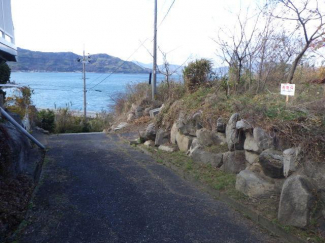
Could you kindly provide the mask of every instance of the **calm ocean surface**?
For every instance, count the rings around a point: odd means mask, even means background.
[[[32,97],[33,104],[38,108],[48,108],[53,109],[56,107],[64,107],[68,104],[72,110],[83,110],[83,86],[82,73],[64,73],[16,72],[11,73],[11,80],[22,86],[28,86],[35,91]],[[103,110],[109,110],[108,106],[113,103],[110,97],[115,94],[125,91],[126,84],[144,82],[148,82],[149,74],[113,74],[105,80],[104,79],[110,74],[94,73],[87,73],[87,110],[92,111],[99,112]],[[163,79],[164,75],[158,75],[157,80],[159,83]],[[176,77],[177,81],[180,78]],[[12,90],[7,93],[13,92]],[[98,83],[102,81],[99,85]],[[98,85],[94,87],[97,83]]]

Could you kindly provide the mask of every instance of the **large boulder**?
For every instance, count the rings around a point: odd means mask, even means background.
[[[128,126],[129,124],[126,122],[122,122],[120,123],[116,126],[113,125],[112,128],[114,131],[118,131]]]
[[[273,142],[273,138],[264,130],[261,128],[257,127],[253,129],[253,135],[252,135],[248,132],[246,132],[246,139],[244,145],[244,149],[246,150],[253,151],[259,153],[267,149],[273,149],[274,147]]]
[[[165,145],[160,145],[158,148],[158,149],[163,151],[166,152],[174,152],[178,151],[178,149],[176,145],[171,146]]]
[[[127,122],[130,122],[134,120],[136,116],[135,115],[133,112],[130,112],[127,117]]]
[[[283,178],[283,157],[282,152],[274,150],[268,149],[267,149],[260,154],[259,159],[259,163],[261,164],[264,174],[272,178]]]
[[[241,120],[236,122],[236,129],[239,130],[247,131],[248,130],[252,130],[253,128],[253,126],[247,121],[243,119]]]
[[[259,151],[259,148],[256,141],[253,136],[254,135],[250,133],[252,132],[247,132],[245,133],[246,137],[244,144],[244,148],[246,151],[257,152]]]
[[[155,146],[155,142],[151,140],[148,140],[143,144],[147,147],[154,147]]]
[[[186,118],[184,115],[180,115],[179,119],[178,119],[177,124],[178,132],[179,130],[182,134],[190,136],[196,136],[196,131],[201,128],[200,121],[201,113],[199,112],[191,116]]]
[[[222,165],[223,161],[223,154],[219,154],[208,152],[203,150],[198,147],[197,147],[192,151],[191,156],[194,162],[199,163],[205,164],[209,164],[213,166],[218,168]]]
[[[150,116],[150,113],[149,113],[151,109],[151,107],[146,107],[148,108],[145,108],[143,112],[143,116]]]
[[[259,156],[258,154],[251,152],[245,150],[245,157],[246,161],[250,164],[254,164],[254,163],[258,162]]]
[[[216,131],[221,133],[225,133],[226,131],[226,125],[227,125],[224,119],[222,118],[218,118],[217,120],[216,127]]]
[[[149,111],[149,114],[151,118],[153,118],[158,115],[161,110],[160,108],[155,108],[157,109],[153,109]]]
[[[189,136],[184,135],[179,132],[177,132],[176,137],[176,141],[180,151],[185,152],[187,152],[189,149],[191,145],[193,138]]]
[[[178,128],[176,123],[174,123],[171,129],[170,136],[170,141],[172,144],[176,144],[176,135],[178,131]]]
[[[239,115],[238,113],[234,113],[230,118],[226,127],[226,137],[229,151],[240,150],[242,150],[244,147],[245,135],[243,131],[241,130],[237,130],[236,128],[236,124],[239,119]]]
[[[215,133],[205,128],[203,128],[196,131],[196,136],[198,140],[198,143],[203,146],[207,146],[208,147],[213,145],[220,144],[221,141],[220,141]]]
[[[144,108],[140,106],[138,106],[135,110],[134,114],[135,112],[135,117],[138,118],[142,117],[143,115]]]
[[[243,170],[237,175],[236,180],[236,190],[240,191],[246,195],[250,197],[257,198],[268,196],[269,196],[274,193],[275,193],[275,185],[265,180],[259,175],[249,170]]]
[[[221,141],[221,144],[226,144],[227,142],[226,136],[225,133],[217,132],[216,135],[219,141]]]
[[[156,135],[156,128],[154,123],[151,123],[147,126],[146,130],[142,131],[140,131],[140,139],[145,141],[150,140],[151,140],[155,141]]]
[[[169,132],[165,131],[165,130],[161,128],[157,130],[155,141],[155,145],[158,146],[165,144],[169,142]]]
[[[309,224],[310,216],[310,211],[313,205],[314,197],[312,191],[314,188],[311,182],[306,176],[297,175],[288,178],[285,182],[283,186],[281,194],[279,207],[278,216],[279,221],[286,225],[296,226],[301,228],[305,227]]]
[[[225,172],[237,174],[238,173],[246,168],[245,153],[244,151],[235,151],[233,152],[228,152],[223,154],[223,164],[221,168]]]
[[[192,141],[190,148],[187,153],[187,155],[191,156],[193,152],[194,151],[198,148],[201,148],[201,145],[199,143],[197,138],[194,138]]]
[[[292,172],[296,171],[296,160],[298,152],[298,149],[294,148],[289,148],[291,149],[285,149],[287,150],[283,151],[283,172],[285,177],[288,177]]]

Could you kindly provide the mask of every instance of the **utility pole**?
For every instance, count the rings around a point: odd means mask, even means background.
[[[86,85],[86,63],[89,63],[90,61],[90,56],[85,56],[85,50],[83,50],[83,56],[81,60],[79,57],[78,62],[82,62],[83,70],[83,77],[84,91],[83,89],[84,97],[84,122],[88,121],[87,120],[87,116],[86,101],[86,92],[87,94]]]
[[[157,71],[157,0],[155,0],[154,9],[154,38],[153,55],[153,74],[152,91],[152,100],[155,100],[156,89]]]

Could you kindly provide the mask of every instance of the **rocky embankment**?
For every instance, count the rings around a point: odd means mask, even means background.
[[[211,129],[204,128],[201,123],[202,112],[198,112],[192,115],[187,115],[180,113],[170,129],[159,128],[154,121],[155,114],[163,108],[151,107],[145,109],[133,104],[127,121],[111,128],[116,131],[128,126],[135,119],[150,114],[152,121],[147,127],[139,132],[140,142],[147,146],[151,146],[167,152],[181,151],[187,154],[195,163],[208,164],[227,173],[236,174],[236,189],[250,198],[257,200],[277,195],[278,200],[277,213],[277,219],[283,225],[294,226],[300,228],[307,228],[313,220],[325,217],[325,209],[322,205],[325,200],[325,170],[323,166],[318,166],[302,157],[301,147],[291,147],[287,140],[269,132],[261,127],[255,127],[237,113],[226,119],[221,117],[214,121],[215,126]]]

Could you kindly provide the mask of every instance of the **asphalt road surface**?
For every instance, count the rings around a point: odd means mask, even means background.
[[[115,135],[98,134],[54,135],[49,137],[48,141],[50,149],[43,170],[42,177],[33,202],[29,207],[25,227],[16,242],[27,243],[50,242],[57,243],[96,242],[151,242],[203,242],[217,242],[224,243],[247,242],[251,243],[258,242],[282,242],[264,231],[223,203],[216,200],[181,178],[168,168],[158,164],[150,157],[124,143]]]

